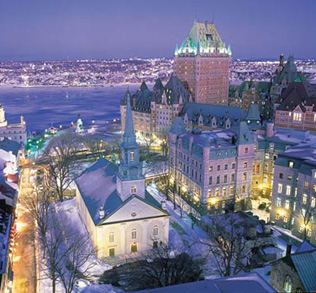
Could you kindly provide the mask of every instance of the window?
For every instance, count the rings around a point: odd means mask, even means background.
[[[110,248],[109,251],[109,256],[111,257],[115,256],[115,249],[114,248]]]
[[[226,196],[227,194],[226,188],[224,186],[223,191],[223,196]]]
[[[137,243],[133,243],[131,246],[131,252],[134,253],[132,252],[137,252]]]
[[[216,180],[216,184],[219,184],[220,182],[220,176],[217,176]]]
[[[228,170],[228,164],[225,164],[224,169],[227,170]]]
[[[303,208],[302,207],[301,212],[302,218],[305,218],[306,214],[306,210]]]
[[[281,207],[282,206],[282,202],[281,198],[277,198],[277,207]]]
[[[288,164],[289,167],[292,168],[294,167],[294,162],[293,161],[289,161]]]
[[[235,163],[232,163],[232,169],[235,169]]]
[[[284,216],[283,221],[285,223],[289,222],[288,221],[288,217],[286,216]]]
[[[159,230],[157,225],[156,224],[153,228],[153,235],[156,236],[158,235]]]
[[[213,184],[212,183],[212,176],[210,176],[209,179],[209,185]]]
[[[230,187],[230,195],[234,195],[234,187]]]
[[[294,113],[293,116],[293,121],[295,121],[300,122],[302,118],[302,114],[300,113]]]
[[[303,196],[302,200],[303,204],[306,204],[307,202],[307,194],[303,194]]]
[[[279,178],[282,179],[283,179],[283,173],[279,173]]]
[[[134,184],[131,188],[131,194],[135,194],[137,191],[137,189],[135,185]]]
[[[217,171],[220,171],[220,165],[217,165]]]
[[[284,286],[284,290],[287,292],[291,292],[292,290],[292,281],[291,277],[287,275],[285,278]]]
[[[215,192],[215,196],[218,197],[219,195],[219,188],[216,188]]]
[[[135,151],[133,150],[131,150],[130,155],[130,160],[132,163],[135,159]]]
[[[246,186],[244,184],[242,187],[242,193],[246,193]]]
[[[316,203],[315,197],[312,197],[311,200],[311,207],[314,208],[315,207],[315,203]]]
[[[114,242],[114,233],[112,232],[110,233],[109,234],[109,242]]]
[[[227,183],[227,177],[228,177],[226,173],[224,176],[224,183]]]
[[[244,162],[243,165],[244,168],[247,168],[247,162]]]
[[[287,200],[285,202],[285,209],[289,210],[290,208],[290,202],[291,201]]]
[[[245,153],[248,153],[248,148],[245,148]]]
[[[304,188],[307,189],[309,185],[309,184],[306,180],[304,183]]]
[[[214,171],[213,170],[213,166],[210,166],[209,169],[210,172]]]
[[[158,241],[153,241],[153,249],[157,249],[158,247]]]
[[[244,172],[242,178],[242,180],[247,180],[247,174],[248,173]]]
[[[286,195],[290,195],[291,193],[291,187],[292,186],[288,185],[286,187]]]
[[[278,220],[279,220],[280,216],[281,215],[277,213],[275,219]]]
[[[288,175],[287,180],[292,180],[292,176],[290,175]]]
[[[278,186],[278,193],[282,193],[282,189],[283,185],[279,183]]]
[[[136,239],[137,236],[136,229],[133,229],[132,232],[132,239]]]
[[[234,175],[236,174],[231,174],[231,182],[234,182]]]
[[[311,237],[311,229],[308,229],[307,232],[307,236],[310,237]]]
[[[296,209],[296,202],[294,202],[293,205],[293,213]],[[293,219],[294,219],[294,218],[293,217]]]

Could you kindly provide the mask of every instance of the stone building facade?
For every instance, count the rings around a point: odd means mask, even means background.
[[[200,130],[194,130],[190,133],[186,132],[185,126],[181,117],[177,117],[170,130],[169,137],[169,150],[170,182],[179,193],[200,205],[209,209],[224,209],[226,203],[241,201],[239,200],[250,198],[251,194],[252,176],[253,161],[255,156],[254,151],[255,144],[246,122],[242,121],[238,127],[225,130],[203,132]]]

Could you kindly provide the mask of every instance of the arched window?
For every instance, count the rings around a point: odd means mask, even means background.
[[[291,277],[287,275],[285,278],[284,286],[284,290],[287,292],[291,292],[292,290],[292,279]]]
[[[135,194],[137,191],[137,189],[135,185],[134,184],[131,188],[131,194]]]
[[[158,227],[156,224],[153,228],[153,235],[156,236],[158,235],[159,231]]]
[[[109,242],[114,242],[114,233],[112,232],[110,233],[109,234]]]
[[[132,229],[132,239],[136,239],[137,236],[136,229]]]

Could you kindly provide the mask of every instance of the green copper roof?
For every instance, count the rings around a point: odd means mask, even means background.
[[[213,23],[205,22],[194,22],[194,23],[188,35],[181,45],[179,49],[176,44],[175,56],[182,55],[182,54],[198,55],[220,54],[222,55],[231,56],[231,50],[230,46],[226,47],[222,41]]]
[[[245,121],[241,121],[239,127],[237,131],[237,143],[240,145],[249,144],[253,143],[253,138],[250,132],[246,122]]]

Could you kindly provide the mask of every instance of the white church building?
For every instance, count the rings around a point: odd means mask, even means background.
[[[76,180],[76,200],[80,215],[90,235],[93,242],[97,249],[97,253],[99,258],[144,251],[157,247],[161,244],[168,244],[169,228],[169,214],[149,193],[145,187],[145,179],[142,168],[142,164],[139,160],[139,147],[137,143],[134,129],[130,98],[128,96],[125,124],[125,130],[121,147],[121,162],[119,167],[106,159],[100,159],[89,168],[84,171]]]

